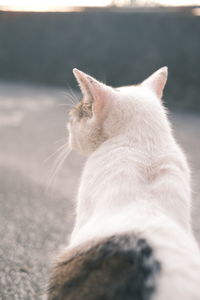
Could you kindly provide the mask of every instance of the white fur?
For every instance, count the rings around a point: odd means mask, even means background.
[[[103,91],[100,95],[104,97],[101,110],[89,120],[83,120],[80,124],[73,119],[69,125],[71,147],[82,153],[90,154],[83,172],[78,195],[76,224],[71,237],[70,248],[92,239],[103,238],[115,234],[130,232],[137,233],[148,240],[154,248],[155,254],[161,262],[162,268],[157,292],[153,298],[157,300],[200,300],[200,252],[192,233],[191,222],[190,218],[191,214],[190,174],[186,158],[174,139],[166,113],[160,98],[167,78],[167,68],[162,68],[155,73],[140,85],[113,89],[107,87],[82,72],[75,70],[75,74],[84,92],[85,101],[98,101],[99,90]],[[96,127],[102,135],[94,143]],[[80,77],[86,81],[81,81]]]

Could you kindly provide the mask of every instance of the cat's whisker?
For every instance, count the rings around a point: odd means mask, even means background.
[[[74,106],[70,103],[64,103],[66,104],[63,103],[61,104],[56,105],[59,106],[71,107]]]
[[[68,98],[65,100],[69,100],[74,104],[76,104],[78,102],[74,96],[68,92],[64,95]]]
[[[70,104],[74,106],[75,105],[76,105],[78,101],[76,100],[75,96],[71,96],[73,95],[69,93],[69,91],[65,92],[64,91],[64,95],[66,98],[66,102],[70,102],[65,104]]]
[[[55,161],[50,171],[50,174],[47,181],[47,190],[48,192],[49,188],[53,186],[55,182],[56,178],[57,175],[64,162],[69,155],[71,151],[71,149],[69,148],[67,149],[61,149],[61,152],[55,160]]]
[[[67,140],[65,136],[64,138],[61,138],[56,141],[55,140],[55,144],[59,144],[58,143],[66,141],[67,144]]]
[[[60,159],[53,171],[49,179],[47,187],[47,190],[52,187],[53,187],[56,179],[56,177],[68,155],[69,154],[65,153],[60,157]]]
[[[78,103],[76,101],[72,100],[73,98],[72,99],[68,98],[67,100],[69,101],[70,100],[72,105],[74,106]]]
[[[74,101],[76,102],[74,103],[78,103],[80,100],[75,92],[74,92],[70,86],[68,86],[68,91],[67,89],[66,95],[72,99]]]
[[[68,106],[72,108],[73,107],[77,105],[78,104],[72,101],[68,102],[70,103],[67,103]],[[68,100],[70,100],[69,98]]]
[[[65,101],[67,102],[71,101],[69,102],[72,103],[74,105],[76,101],[74,100],[76,100],[75,97],[70,94],[69,91],[63,91],[63,96],[65,97]]]
[[[66,105],[69,105],[74,106],[76,104],[73,100],[72,102],[72,99],[68,98],[67,97],[66,102],[67,100]]]
[[[78,103],[80,101],[78,97],[77,98],[77,94],[70,88],[72,87],[69,87],[69,93],[71,94],[72,98],[74,98]]]
[[[67,148],[67,141],[65,144],[61,146],[54,152],[44,160],[43,164],[45,164],[53,157],[59,152],[62,151],[66,146]]]

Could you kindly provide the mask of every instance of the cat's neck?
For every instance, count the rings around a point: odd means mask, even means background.
[[[123,149],[128,151],[132,151],[133,154],[144,156],[151,156],[152,158],[159,154],[166,154],[173,151],[177,148],[176,142],[172,136],[168,131],[162,133],[158,140],[155,135],[153,130],[149,131],[148,135],[145,133],[138,131],[127,130],[126,132],[113,137],[105,141],[91,156],[96,156],[96,153],[100,153],[105,151],[109,151],[114,149],[118,150]]]

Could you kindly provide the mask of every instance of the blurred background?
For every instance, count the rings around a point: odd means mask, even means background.
[[[164,94],[165,104],[169,109],[169,115],[178,141],[184,148],[193,170],[193,224],[196,237],[200,242],[200,224],[199,220],[200,206],[199,192],[200,170],[200,37],[200,1],[178,0],[115,0],[73,0],[0,0],[0,225],[0,299],[41,299],[52,258],[62,246],[66,246],[74,221],[74,201],[83,164],[85,159],[72,152],[66,159],[67,146],[65,146],[67,139],[66,124],[68,111],[75,101],[80,98],[71,70],[76,67],[113,86],[139,83],[157,69],[165,65],[169,66],[169,78]]]

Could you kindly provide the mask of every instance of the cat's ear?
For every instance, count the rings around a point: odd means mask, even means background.
[[[100,115],[106,103],[107,95],[109,88],[109,87],[98,81],[94,78],[87,74],[75,68],[74,67],[73,72],[75,77],[79,85],[83,95],[83,102],[87,102],[92,104],[92,109],[95,115],[98,116]]]
[[[161,68],[152,74],[152,75],[142,82],[142,85],[145,86],[154,91],[159,98],[162,98],[164,88],[167,81],[168,73],[168,68],[166,67],[162,67],[164,68]]]

